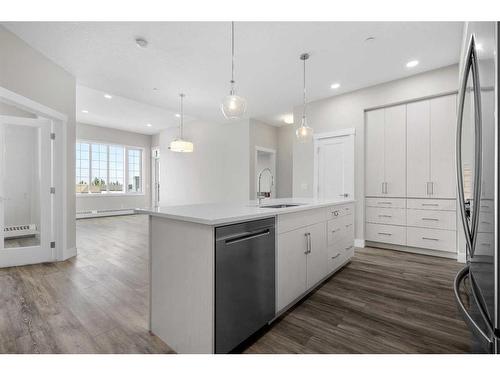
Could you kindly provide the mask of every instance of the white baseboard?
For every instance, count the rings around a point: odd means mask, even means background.
[[[64,261],[68,259],[77,255],[77,248],[75,247],[71,247],[73,248],[63,249],[63,257],[62,261]]]
[[[364,248],[365,246],[365,240],[363,239],[355,239],[354,242],[354,246],[358,248]]]
[[[111,209],[93,210],[81,211],[76,213],[76,219],[90,218],[103,217],[115,216],[128,215],[134,214],[135,212],[133,208],[127,208],[125,209]]]

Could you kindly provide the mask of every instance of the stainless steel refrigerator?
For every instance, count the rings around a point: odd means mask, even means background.
[[[466,265],[457,275],[455,281],[455,297],[471,332],[471,351],[478,353],[499,353],[500,322],[499,313],[500,284],[499,280],[498,197],[498,136],[499,129],[498,114],[499,102],[498,97],[499,77],[498,64],[499,22],[467,22],[465,26],[460,65],[456,144],[457,180],[458,189],[457,202],[459,214],[459,243],[463,243],[464,250],[466,254]]]

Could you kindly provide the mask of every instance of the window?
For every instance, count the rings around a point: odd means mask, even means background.
[[[80,142],[76,142],[76,193],[98,194],[123,193],[127,192],[132,193],[142,193],[142,149],[134,148],[121,145],[113,145],[96,143]]]
[[[128,152],[128,192],[139,192],[142,190],[141,183],[141,159],[142,154],[141,150],[137,149],[129,149]]]
[[[84,193],[88,192],[89,184],[90,171],[89,167],[90,167],[89,161],[90,155],[90,145],[85,143],[77,143],[76,146],[76,193]]]
[[[108,187],[110,192],[124,192],[124,147],[120,146],[109,146],[109,182]]]

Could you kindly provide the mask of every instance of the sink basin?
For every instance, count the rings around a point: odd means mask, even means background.
[[[260,208],[284,208],[300,206],[302,204],[274,204],[276,205],[272,205],[260,206]]]

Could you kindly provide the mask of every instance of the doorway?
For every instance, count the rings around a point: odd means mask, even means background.
[[[153,207],[160,207],[160,152],[159,148],[153,148],[152,151],[151,171],[152,183],[151,185],[152,189],[152,203]]]
[[[55,250],[52,245],[53,224],[52,219],[51,176],[52,172],[52,141],[51,132],[52,122],[46,119],[9,116],[0,116],[0,267],[6,267],[53,261],[55,260]]]
[[[271,172],[271,174],[267,173],[262,173],[260,181],[260,188],[261,192],[270,192],[270,198],[276,198],[276,150],[257,146],[255,148],[255,197],[259,189],[259,176],[267,167]]]
[[[315,135],[314,144],[315,155],[314,160],[314,186],[315,198],[322,200],[336,200],[341,198],[354,199],[354,137],[355,133],[354,129],[346,129],[337,132]]]

